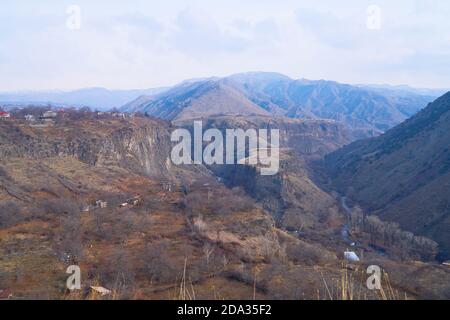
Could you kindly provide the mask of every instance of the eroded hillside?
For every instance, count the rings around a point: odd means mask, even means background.
[[[380,292],[367,290],[361,278],[368,264],[376,263],[385,266],[391,277],[384,287],[391,298],[442,297],[446,296],[445,285],[432,282],[437,277],[447,279],[448,269],[427,263],[408,264],[408,271],[397,272],[406,263],[379,254],[376,250],[361,245],[365,258],[360,264],[345,264],[342,254],[349,244],[339,234],[344,220],[335,207],[335,221],[314,217],[315,203],[301,211],[295,202],[305,195],[299,195],[306,177],[294,163],[286,164],[287,171],[299,171],[285,180],[286,188],[281,190],[292,203],[291,219],[315,219],[314,232],[303,234],[276,221],[263,202],[238,188],[229,188],[203,166],[175,167],[168,161],[171,126],[167,123],[145,118],[120,119],[92,114],[71,114],[59,117],[54,125],[33,126],[23,120],[13,119],[0,122],[0,169],[0,288],[10,288],[15,298],[98,299],[102,297],[90,290],[90,286],[103,286],[113,291],[106,299],[130,298],[153,299],[189,298],[194,299],[250,299],[254,298],[315,299],[345,298],[374,299],[384,298]],[[70,293],[66,288],[66,267],[78,264],[82,271],[82,290]],[[324,198],[323,207],[336,206],[336,199],[311,185],[311,192]],[[403,277],[413,274],[414,281],[405,286]],[[347,278],[344,289],[340,284],[343,277]]]
[[[380,215],[383,219],[399,222],[401,226],[416,233],[425,235],[434,239],[440,243],[444,255],[448,256],[450,239],[450,195],[449,191],[450,171],[450,93],[447,93],[415,116],[377,138],[369,140],[358,141],[328,156],[326,161],[330,174],[337,188],[359,202],[369,211]]]

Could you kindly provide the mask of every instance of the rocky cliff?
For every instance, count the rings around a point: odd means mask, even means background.
[[[158,176],[167,174],[171,165],[169,157],[171,147],[169,125],[163,122],[140,118],[126,121],[79,121],[75,123],[66,122],[53,126],[43,127],[33,126],[16,122],[5,123],[0,126],[0,157],[4,162],[8,159],[28,157],[40,159],[54,157],[71,156],[85,163],[98,166],[109,165],[114,165],[152,176]]]

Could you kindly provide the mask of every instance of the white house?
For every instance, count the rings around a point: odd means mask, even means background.
[[[40,118],[45,119],[52,119],[57,117],[57,113],[54,111],[50,110],[45,112],[44,112],[43,116]]]
[[[25,120],[30,122],[34,122],[36,120],[34,115],[27,114],[26,116],[25,114]]]
[[[344,252],[344,255],[345,259],[351,262],[356,262],[360,261],[360,259],[356,253],[352,251],[348,251]]]

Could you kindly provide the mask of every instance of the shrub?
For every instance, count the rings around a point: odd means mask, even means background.
[[[12,201],[7,201],[3,202],[0,202],[0,228],[4,228],[12,226],[19,222],[23,219],[20,208],[18,204]]]
[[[294,262],[309,265],[325,264],[337,258],[331,254],[326,250],[316,246],[314,246],[305,242],[301,242],[300,244],[288,244],[286,247],[286,254],[289,260]]]
[[[152,244],[147,244],[141,254],[141,258],[143,263],[143,269],[144,273],[152,282],[155,281],[161,283],[174,283],[177,278],[181,277],[182,273],[181,267],[174,263],[168,256],[166,252],[168,248],[168,243],[163,241],[158,243]]]

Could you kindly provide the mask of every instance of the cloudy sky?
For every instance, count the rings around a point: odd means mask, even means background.
[[[450,88],[450,0],[370,0],[316,0],[312,1],[296,0],[168,0],[164,1],[134,0],[123,1],[113,0],[22,0],[10,1],[0,0],[0,91],[56,89],[70,89],[99,86],[115,89],[145,88],[172,85],[184,79],[211,76],[223,76],[244,71],[277,71],[295,78],[326,79],[349,83],[409,84],[417,87]]]

